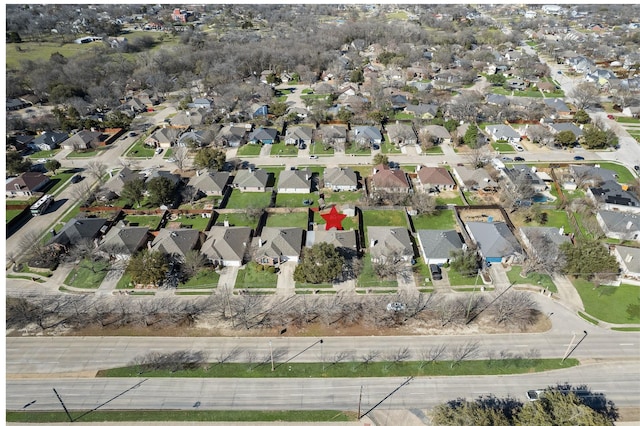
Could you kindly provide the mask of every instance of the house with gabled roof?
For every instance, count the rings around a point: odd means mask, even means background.
[[[99,147],[107,137],[104,133],[97,132],[84,129],[70,137],[60,144],[62,148],[73,151],[90,149]]]
[[[244,169],[238,170],[232,184],[233,188],[239,189],[242,192],[265,192],[269,181],[269,174],[265,171],[261,169],[252,169]]]
[[[306,126],[292,126],[287,128],[285,139],[285,145],[301,145],[299,144],[307,145],[311,143],[313,139],[313,128]]]
[[[581,185],[599,186],[602,182],[611,181],[617,181],[618,175],[612,170],[600,167],[597,165],[578,165],[574,164],[569,166],[570,175],[572,176],[575,181]]]
[[[95,218],[77,217],[68,221],[47,243],[47,245],[56,244],[68,247],[68,246],[76,244],[83,240],[94,240],[100,235],[105,233],[107,229],[107,220],[102,218]]]
[[[174,185],[178,185],[182,180],[180,175],[165,170],[161,170],[155,169],[146,177],[145,182],[146,183],[150,182],[153,179],[162,177],[167,179],[173,183]]]
[[[389,141],[398,146],[416,145],[418,142],[418,138],[416,133],[413,127],[413,125],[397,121],[393,124],[386,125],[386,129],[389,139]]]
[[[210,130],[192,130],[186,131],[180,135],[176,142],[176,146],[188,147],[193,146],[202,147],[210,145],[214,140],[215,135],[213,131],[209,129]]]
[[[277,142],[278,134],[277,129],[260,127],[254,130],[249,136],[249,143],[273,144]]]
[[[188,185],[194,188],[198,191],[208,196],[219,196],[223,195],[230,182],[230,172],[206,172],[204,173],[198,173],[189,180]]]
[[[178,128],[169,126],[158,129],[145,140],[145,144],[150,146],[163,148],[166,149],[170,148],[177,140],[182,130]]]
[[[149,250],[155,251],[159,251],[167,255],[177,257],[185,257],[189,251],[198,249],[200,245],[200,231],[197,229],[176,229],[162,228],[157,233],[157,234],[153,240],[149,245]]]
[[[410,183],[404,171],[400,169],[390,169],[388,165],[384,164],[380,164],[373,168],[373,175],[371,178],[371,183],[372,191],[400,192],[407,193],[410,191],[411,187]]]
[[[627,212],[604,210],[598,210],[596,214],[596,219],[606,237],[627,241],[640,241],[640,214],[629,213]]]
[[[414,105],[410,104],[405,107],[404,111],[422,119],[432,119],[436,117],[439,109],[439,106],[436,104],[424,104],[420,103],[422,104]]]
[[[339,230],[335,229],[325,230],[324,229],[307,232],[306,247],[311,247],[315,244],[326,243],[333,245],[344,258],[351,258],[355,256],[359,253],[359,247],[357,233],[355,230]]]
[[[41,151],[50,151],[57,148],[60,144],[69,138],[69,136],[67,133],[57,132],[53,132],[45,131],[37,137],[33,139],[29,146],[33,149]]]
[[[551,123],[548,125],[549,129],[553,134],[557,134],[563,131],[569,131],[574,133],[576,144],[583,135],[583,132],[581,128],[577,126],[573,123],[566,123]]]
[[[640,280],[640,248],[620,245],[616,245],[613,251],[614,255],[618,261],[621,270],[621,274],[624,278],[636,280]]]
[[[431,192],[432,190],[439,191],[454,190],[457,184],[447,169],[443,167],[433,167],[417,166],[417,175],[418,187],[424,192]]]
[[[546,182],[536,173],[537,171],[534,166],[533,168],[523,164],[517,164],[510,167],[507,167],[500,169],[500,173],[507,181],[507,185],[514,187],[518,187],[523,182],[527,182],[535,192],[543,192],[548,189]]]
[[[353,133],[353,140],[362,145],[366,145],[370,146],[374,144],[381,144],[383,139],[380,130],[375,127],[371,126],[355,126]]]
[[[311,193],[312,179],[313,172],[307,168],[305,169],[298,169],[290,170],[290,169],[281,171],[278,178],[277,189],[277,193]]]
[[[248,227],[213,226],[207,234],[207,238],[203,244],[200,252],[206,256],[214,265],[231,266],[242,266],[248,249],[252,233],[252,229]]]
[[[17,196],[22,197],[30,197],[35,193],[45,188],[50,181],[50,178],[44,174],[39,172],[26,172],[6,182],[6,196],[13,197]]]
[[[358,177],[355,171],[349,168],[330,167],[325,169],[323,175],[324,187],[336,191],[356,191],[358,188]]]
[[[500,263],[500,262],[509,263],[519,260],[523,257],[523,251],[518,242],[506,223],[502,222],[466,222],[465,227],[471,239],[478,247],[480,254],[487,262]]]
[[[322,140],[335,146],[335,150],[344,151],[344,146],[347,140],[347,127],[343,125],[334,125],[324,124],[320,126],[319,135]]]
[[[451,143],[452,137],[450,133],[444,126],[436,125],[427,125],[420,128],[421,132],[427,133],[435,144]]]
[[[420,247],[420,251],[425,264],[433,264],[442,265],[449,262],[453,252],[465,249],[466,247],[457,230],[426,230],[422,229],[417,231],[417,239]]]
[[[609,180],[604,182],[599,186],[587,188],[587,196],[600,205],[603,210],[615,210],[633,213],[640,213],[640,199],[631,191],[629,191],[627,186],[624,187],[614,181]]]
[[[252,124],[235,124],[231,123],[222,127],[217,135],[216,134],[215,141],[220,145],[226,147],[239,147],[245,144],[248,138],[247,136],[252,128]]]
[[[199,110],[187,110],[185,111],[180,111],[174,116],[170,119],[170,123],[172,127],[180,128],[185,129],[189,128],[193,126],[198,126],[202,124],[204,120],[204,114]]]
[[[560,98],[545,98],[543,101],[546,106],[551,109],[558,118],[565,118],[570,117],[572,113],[571,110],[564,100]]]
[[[139,179],[144,181],[144,178],[137,171],[133,171],[127,167],[125,167],[114,174],[110,172],[111,177],[108,182],[103,186],[114,193],[120,195],[124,186],[126,182]]]
[[[288,261],[298,263],[302,249],[305,231],[301,228],[285,227],[264,227],[258,239],[258,243],[255,254],[255,258],[256,262],[263,265],[276,266]]]
[[[493,190],[499,188],[499,185],[484,168],[473,168],[465,166],[457,166],[452,168],[452,173],[457,181],[463,189],[475,191],[480,189],[485,190]]]
[[[109,230],[99,244],[99,249],[108,255],[114,257],[119,260],[127,260],[137,252],[145,247],[150,236],[148,227],[134,226],[128,226],[124,221],[120,221]]]
[[[485,127],[486,131],[490,138],[494,141],[504,140],[510,143],[516,143],[520,141],[521,135],[517,132],[511,127],[507,125],[500,125],[490,125]]]
[[[371,257],[371,262],[376,263],[384,262],[387,258],[396,258],[408,263],[413,259],[414,251],[409,233],[406,228],[389,226],[368,226],[367,229],[368,250]]]
[[[564,243],[568,242],[571,243],[572,241],[570,236],[566,234],[563,228],[551,227],[532,227],[524,226],[519,228],[521,240],[527,249],[534,255],[539,247],[540,248],[540,243],[536,244],[536,239],[542,239],[543,243],[541,243],[544,249],[550,249],[549,244],[552,244],[558,247]]]

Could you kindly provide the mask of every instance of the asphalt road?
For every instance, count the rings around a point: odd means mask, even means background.
[[[69,410],[90,410],[99,406],[103,409],[127,409],[184,410],[202,409],[257,410],[263,409],[278,410],[332,409],[357,411],[362,391],[361,405],[363,413],[377,404],[404,382],[407,378],[285,379],[193,379],[155,378],[146,380],[133,378],[109,379],[56,378],[33,380],[8,380],[6,387],[7,395],[6,406],[8,410],[20,410],[31,402],[24,410],[63,410],[53,391],[54,387]],[[430,377],[416,377],[379,405],[379,409],[428,408],[448,400],[463,397],[472,399],[481,395],[493,394],[499,397],[512,396],[524,401],[526,390],[546,387],[558,383],[587,384],[593,392],[602,392],[619,406],[632,406],[637,404],[640,387],[640,362],[626,363],[615,362],[591,366],[578,367],[565,370],[525,375],[500,376]]]

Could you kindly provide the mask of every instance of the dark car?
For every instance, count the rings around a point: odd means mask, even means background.
[[[514,161],[524,161],[526,160],[522,157],[516,156],[515,158],[514,156]]]
[[[442,274],[441,269],[438,265],[434,264],[430,264],[429,266],[433,281],[434,280],[441,280],[442,278]]]
[[[80,174],[76,174],[70,179],[71,183],[75,184],[76,183],[80,182],[82,180],[82,176]]]
[[[634,168],[634,170],[639,171],[640,171],[640,165],[635,165]]]
[[[585,160],[585,158],[581,156],[574,156],[574,160],[577,161],[581,161]]]

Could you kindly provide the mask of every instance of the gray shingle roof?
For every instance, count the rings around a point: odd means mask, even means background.
[[[300,170],[296,169],[297,170],[284,170],[280,172],[278,182],[278,190],[289,189],[305,189],[310,191],[311,187],[311,182],[312,172],[308,169],[304,169]]]
[[[203,244],[201,251],[204,254],[211,260],[236,261],[242,261],[246,252],[252,230],[248,227],[235,227],[213,226],[207,234],[207,239]]]
[[[65,245],[74,244],[84,239],[92,239],[96,237],[100,231],[101,228],[107,223],[107,219],[97,218],[74,218],[65,224],[65,225],[49,242],[49,244],[55,243]]]
[[[424,252],[424,254],[427,259],[438,258],[449,258],[452,251],[461,250],[463,247],[463,243],[457,231],[453,230],[418,230],[417,232],[419,240]]]
[[[170,255],[186,256],[187,252],[195,248],[199,241],[199,230],[195,229],[172,229],[162,228],[151,244],[151,250],[157,250]]]
[[[473,238],[478,245],[483,257],[488,258],[501,258],[509,256],[513,254],[521,254],[522,250],[518,242],[515,237],[504,222],[467,222],[466,224]]]
[[[387,256],[395,251],[403,256],[413,256],[413,248],[407,228],[382,226],[367,226],[368,248],[372,258],[377,258]]]
[[[130,255],[134,254],[141,246],[145,244],[148,237],[149,227],[130,226],[126,226],[121,222],[111,228],[100,244],[101,247],[112,247],[118,249],[119,252]]]
[[[285,256],[290,257],[295,257],[299,256],[302,248],[304,230],[300,228],[270,227],[264,227],[258,242],[263,244],[256,249],[256,257],[269,257],[273,258]]]

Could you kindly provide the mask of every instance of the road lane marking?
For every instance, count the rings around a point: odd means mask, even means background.
[[[630,343],[621,343],[618,345],[623,346],[633,346],[636,344]]]

